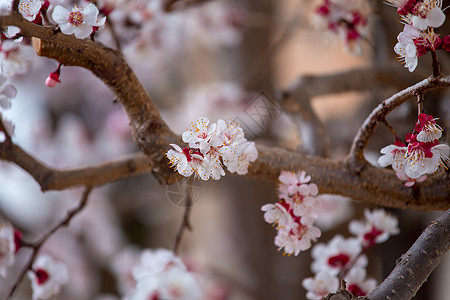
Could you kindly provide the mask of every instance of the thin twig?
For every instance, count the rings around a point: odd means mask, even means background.
[[[22,279],[25,275],[27,271],[31,269],[39,251],[45,242],[59,229],[63,226],[68,226],[73,217],[79,213],[83,209],[87,203],[88,198],[91,191],[93,187],[86,186],[78,206],[69,211],[65,217],[53,227],[43,236],[37,241],[33,243],[25,242],[23,244],[24,247],[28,247],[32,248],[32,254],[16,279],[9,293],[8,292],[8,297],[12,297]]]
[[[431,51],[432,58],[433,76],[436,77],[440,76],[441,75],[440,70],[439,64],[436,51],[432,50],[434,51]]]
[[[383,119],[381,122],[386,126],[393,135],[396,141],[399,140],[400,140],[394,129],[386,119]]]
[[[110,18],[107,17],[106,20],[106,24],[108,27],[110,31],[111,35],[112,36],[117,50],[120,51],[121,51],[121,43],[114,25]]]
[[[182,221],[177,232],[174,246],[173,251],[176,255],[178,253],[181,242],[182,239],[185,231],[187,230],[191,230],[192,229],[189,221],[189,218],[191,211],[193,203],[192,200],[192,191],[189,182],[191,180],[190,178],[185,186],[185,208]]]
[[[417,111],[418,115],[422,114],[423,112],[424,96],[423,94],[418,94],[417,97]]]
[[[13,0],[12,4],[11,5],[11,11],[16,12],[18,12],[18,8],[20,1],[21,0]]]
[[[0,131],[2,131],[4,133],[5,137],[5,141],[2,143],[7,143],[8,145],[12,143],[12,140],[10,134],[9,134],[7,129],[5,125],[4,124],[3,119],[1,113],[0,115]]]

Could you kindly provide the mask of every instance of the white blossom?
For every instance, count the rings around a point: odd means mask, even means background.
[[[169,150],[166,155],[169,159],[172,166],[183,176],[188,177],[193,174],[204,180],[212,179],[217,180],[224,176],[225,172],[223,166],[226,166],[230,172],[236,172],[241,175],[246,175],[250,163],[255,161],[258,156],[257,150],[253,142],[249,142],[245,139],[243,130],[237,123],[231,122],[226,122],[220,119],[215,123],[210,123],[208,118],[202,117],[189,125],[186,131],[181,135],[184,142],[190,145],[182,150],[178,145],[172,144],[175,150]]]
[[[366,209],[364,212],[365,217],[365,221],[359,221],[355,220],[349,223],[349,231],[356,236],[362,243],[365,247],[372,246],[376,243],[381,243],[386,241],[391,235],[395,235],[399,233],[398,222],[397,217],[387,214],[384,209],[379,209],[372,211]]]
[[[135,265],[132,271],[133,278],[137,281],[145,277],[153,277],[158,276],[165,271],[173,267],[182,269],[187,270],[180,258],[175,255],[172,251],[165,249],[160,248],[155,250],[145,249],[141,254],[139,263]]]
[[[400,142],[397,142],[393,144],[382,148],[380,152],[383,154],[378,160],[378,164],[382,167],[385,167],[392,164],[392,168],[396,171],[399,172],[404,169],[406,160],[406,156],[407,148],[405,145]]]
[[[333,293],[337,291],[339,287],[339,281],[337,277],[330,273],[325,271],[323,271],[316,274],[314,278],[311,277],[303,279],[302,283],[303,287],[307,290],[306,298],[312,300],[317,300],[322,299],[328,295],[329,293]]]
[[[87,37],[93,33],[94,29],[93,27],[99,27],[103,26],[106,20],[106,16],[97,21],[97,19],[99,12],[98,8],[92,3],[84,7],[80,8],[75,5],[70,12],[66,9],[60,5],[56,6],[52,13],[52,17],[54,21],[58,24],[61,30],[65,34],[74,34],[78,38],[83,39]]]
[[[33,265],[31,271],[28,271],[28,276],[31,281],[33,293],[33,300],[44,299],[51,299],[56,295],[60,293],[62,286],[66,284],[69,280],[67,268],[63,263],[56,261],[51,257],[46,255],[40,255],[37,259]]]
[[[309,249],[312,241],[316,241],[321,235],[321,230],[311,225],[307,226],[302,224],[301,222],[291,224],[293,225],[290,228],[284,229],[283,228],[279,229],[275,238],[274,243],[279,248],[278,250],[284,249],[284,253],[290,255],[292,254],[297,255],[302,251]]]
[[[19,11],[26,20],[32,21],[35,19],[40,10],[42,5],[42,1],[40,0],[21,0],[19,3]]]
[[[365,269],[361,268],[352,268],[344,278],[347,284],[347,290],[351,293],[356,297],[365,296],[374,289],[377,285],[376,279],[366,279],[366,273]]]
[[[17,92],[16,88],[11,84],[7,83],[7,78],[1,74],[0,75],[0,107],[4,109],[7,109],[11,107],[10,99],[15,97]]]
[[[418,62],[417,49],[413,39],[420,37],[420,32],[414,27],[410,25],[405,25],[403,31],[397,36],[398,42],[394,47],[394,51],[399,55],[399,60],[403,62],[410,72],[413,72],[417,66]]]
[[[24,45],[14,41],[10,40],[6,40],[1,43],[0,48],[0,62],[1,70],[4,75],[9,76],[16,74],[21,74],[25,73],[28,69],[29,65],[36,55],[34,50],[30,46]]]
[[[337,195],[325,194],[321,194],[317,196],[318,203],[320,204],[317,209],[317,214],[321,217],[314,220],[315,224],[322,230],[328,230],[340,224],[348,219],[352,215],[353,211],[350,198]]]
[[[422,31],[426,30],[429,27],[437,28],[443,25],[445,21],[446,17],[442,10],[440,6],[436,6],[430,9],[426,8],[424,12],[423,10],[420,15],[413,15],[411,19],[412,23],[412,26]],[[421,5],[421,7],[427,7],[426,5]],[[442,6],[442,1],[441,4]]]
[[[348,238],[346,239],[340,235],[337,235],[326,244],[320,243],[315,245],[312,250],[312,256],[314,260],[311,265],[312,271],[316,273],[322,271],[326,271],[336,275],[351,262],[356,259],[353,267],[365,267],[367,264],[367,257],[364,255],[359,256],[362,250],[361,244],[359,240],[355,238]]]

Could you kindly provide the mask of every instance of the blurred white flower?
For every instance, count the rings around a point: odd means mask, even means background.
[[[372,211],[366,209],[364,212],[365,217],[365,221],[361,221],[353,220],[349,225],[349,231],[356,236],[360,240],[364,247],[370,247],[377,243],[381,243],[386,241],[391,235],[395,235],[399,233],[398,222],[397,217],[387,214],[384,209],[379,209]]]
[[[1,74],[0,75],[0,107],[4,109],[7,109],[11,107],[10,99],[15,97],[17,92],[17,90],[13,85],[8,83],[7,78]]]
[[[111,261],[110,267],[112,271],[116,277],[118,283],[118,287],[121,294],[125,295],[132,291],[136,286],[136,281],[132,275],[132,271],[135,266],[139,264],[141,252],[138,248],[134,247],[126,247],[117,254]]]
[[[30,64],[36,55],[32,47],[10,40],[6,40],[1,43],[0,48],[0,62],[1,70],[4,75],[9,76],[16,74],[22,74],[26,72]]]
[[[31,271],[28,271],[28,276],[31,281],[32,285],[33,295],[33,300],[44,299],[50,299],[56,295],[60,293],[61,289],[64,284],[68,283],[69,278],[68,273],[66,266],[62,263],[54,260],[50,256],[44,255],[40,255],[37,259],[33,265]]]
[[[365,269],[361,268],[352,268],[344,278],[347,284],[347,290],[355,296],[357,297],[361,296],[365,296],[374,289],[377,285],[376,279],[366,279],[366,273]]]
[[[343,197],[338,195],[323,194],[319,194],[317,197],[319,203],[319,207],[317,210],[317,214],[321,217],[319,217],[314,221],[316,226],[323,230],[328,230],[340,224],[350,218],[353,213],[353,209],[351,203],[351,199],[347,197]]]
[[[311,300],[315,300],[322,299],[328,295],[329,293],[333,293],[337,291],[339,287],[339,281],[337,277],[330,273],[325,271],[323,271],[316,274],[314,278],[311,277],[303,279],[302,283],[303,287],[307,290],[306,298]]]
[[[0,275],[5,277],[7,273],[7,269],[13,265],[15,261],[16,245],[15,240],[14,228],[9,221],[2,220],[0,223]]]
[[[137,281],[145,277],[153,277],[158,276],[165,271],[173,267],[182,269],[187,270],[181,259],[177,256],[171,251],[163,248],[154,250],[146,249],[141,253],[140,262],[133,268],[132,272],[133,278]]]
[[[164,249],[151,250],[147,249],[142,252],[140,263],[133,268],[133,276],[137,283],[136,288],[124,299],[129,300],[168,299],[173,300],[201,300],[203,292],[200,279],[195,273],[189,272],[179,257],[178,257],[171,251]]]
[[[336,235],[333,239],[329,241],[326,245],[322,243],[317,244],[313,247],[312,252],[313,261],[311,265],[311,268],[313,272],[317,273],[321,271],[326,271],[336,275],[351,262],[356,259],[356,261],[353,266],[362,268],[366,266],[368,262],[367,257],[364,255],[359,256],[362,250],[361,244],[359,240],[355,238],[348,238],[346,239],[340,235]]]

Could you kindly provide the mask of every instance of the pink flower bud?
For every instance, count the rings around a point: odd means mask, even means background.
[[[59,76],[60,75],[55,72],[51,73],[50,74],[47,78],[45,82],[45,85],[49,87],[53,87],[56,86],[57,83],[60,83]]]

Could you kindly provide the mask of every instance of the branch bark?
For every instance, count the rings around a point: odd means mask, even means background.
[[[450,210],[447,210],[443,215],[429,225],[411,247],[406,254],[402,255],[396,266],[389,276],[376,288],[368,294],[367,298],[372,299],[392,299],[390,300],[410,299],[414,297],[416,293],[449,249],[450,245]]]
[[[7,161],[13,162],[26,171],[33,177],[40,186],[42,191],[57,190],[62,190],[73,187],[83,185],[97,186],[118,180],[150,172],[152,168],[147,156],[141,153],[131,155],[112,161],[88,167],[64,170],[60,170],[54,169],[37,160],[18,146],[8,142],[0,143],[0,158]]]
[[[259,159],[250,167],[248,177],[277,181],[281,170],[305,170],[321,188],[320,193],[332,193],[350,197],[366,202],[384,206],[422,210],[444,210],[450,208],[449,196],[450,192],[449,177],[436,175],[413,188],[406,187],[396,177],[393,171],[372,167],[361,158],[364,148],[375,127],[384,116],[412,96],[442,86],[450,86],[450,76],[431,77],[398,93],[384,102],[370,115],[356,136],[349,159],[337,161],[303,155],[285,150],[262,146],[258,146]],[[63,64],[83,67],[90,70],[110,87],[124,107],[129,117],[134,138],[141,149],[148,157],[152,173],[163,183],[171,183],[176,179],[164,156],[169,144],[178,140],[161,117],[156,106],[124,59],[120,52],[108,48],[100,44],[54,32],[52,28],[39,26],[25,20],[20,14],[12,12],[9,16],[0,16],[0,26],[14,25],[19,27],[24,36],[39,38],[34,40],[34,45],[40,55],[56,59]],[[17,149],[11,152],[12,145],[2,144],[0,157],[15,162],[31,173],[44,189],[58,189],[84,183],[83,172],[90,171],[97,176],[91,176],[92,184],[101,184],[111,180],[120,179],[124,173],[134,174],[127,166],[127,161],[122,161],[115,167],[124,168],[122,175],[99,180],[100,170],[106,170],[112,166],[107,164],[100,167],[62,171],[54,171],[56,175],[51,186],[46,182],[50,176],[51,170]],[[332,87],[333,93],[344,90],[361,88],[361,84],[355,85],[352,80],[343,82],[331,75],[319,81],[324,86],[327,78],[336,85]],[[308,86],[309,93],[316,95],[327,92],[327,88],[316,89],[313,81],[308,84],[300,84],[298,88]],[[352,70],[352,76],[378,76],[371,73]],[[359,168],[353,168],[354,157],[358,158]],[[44,175],[40,175],[33,168],[39,166]],[[143,172],[147,170],[139,164],[139,170]],[[363,82],[374,82],[368,79]],[[379,70],[379,75],[385,71]],[[302,93],[297,89],[297,95]],[[303,80],[309,81],[306,76]]]

